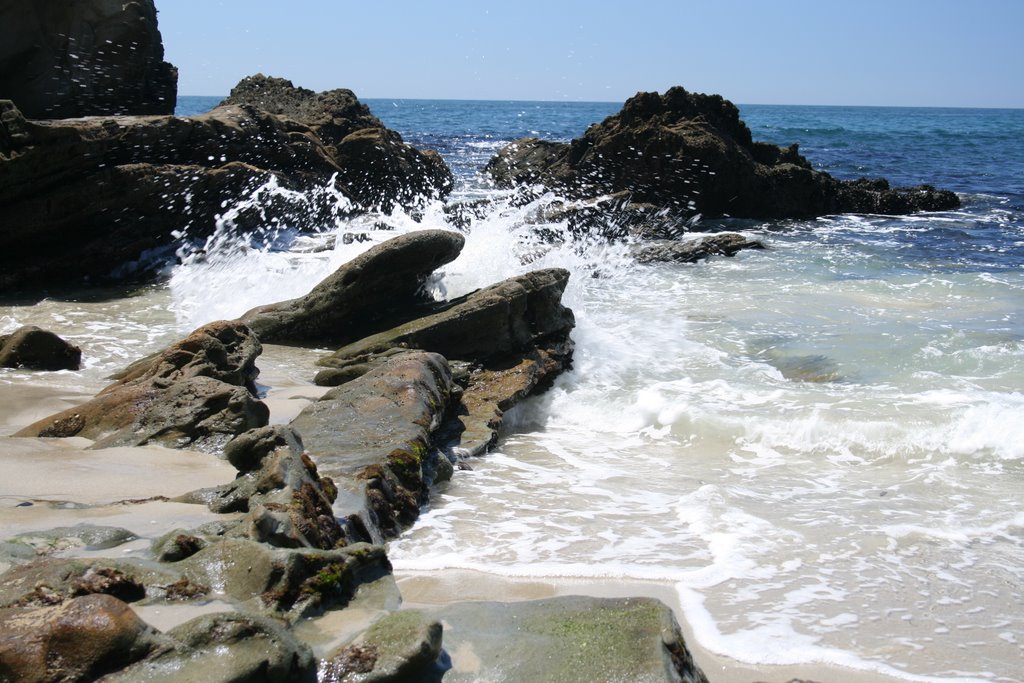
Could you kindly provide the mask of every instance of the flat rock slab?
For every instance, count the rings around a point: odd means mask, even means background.
[[[426,611],[430,617],[441,622],[444,629],[442,663],[451,667],[443,676],[444,683],[474,682],[486,680],[494,683],[540,681],[548,683],[590,683],[594,681],[627,681],[631,683],[666,682],[708,683],[703,673],[693,662],[671,610],[659,601],[647,598],[609,599],[571,596],[519,603],[462,603]]]

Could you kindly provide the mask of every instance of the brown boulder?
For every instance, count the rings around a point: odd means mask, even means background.
[[[172,114],[176,103],[177,69],[165,60],[154,0],[123,2],[107,0],[7,0],[0,7],[0,99],[13,99],[27,117],[40,119],[122,114]]]
[[[93,448],[157,443],[171,447],[218,449],[235,435],[267,423],[270,411],[250,391],[255,375],[254,360],[262,348],[245,325],[221,321],[204,326],[155,357],[130,367],[122,379],[104,389],[91,401],[40,420],[17,432],[16,436],[45,437],[83,436],[94,440]]]
[[[0,335],[0,367],[21,367],[40,370],[79,370],[81,362],[81,349],[62,339],[53,333],[34,326],[25,326],[7,335]]]
[[[159,649],[168,647],[165,639],[142,621],[127,604],[109,595],[96,594],[75,598],[59,606],[30,609],[0,608],[0,680],[24,683],[65,683],[75,681],[92,681],[108,673],[119,670]]]
[[[439,267],[454,260],[463,248],[464,237],[458,233],[440,230],[421,230],[402,235],[377,245],[339,268],[336,272],[318,284],[309,294],[296,299],[257,307],[244,314],[240,320],[251,328],[261,340],[268,343],[315,342],[337,345],[349,343],[397,322],[403,322],[415,314],[409,310],[424,298],[418,294],[426,277]]]
[[[718,255],[730,257],[744,249],[765,249],[764,244],[757,240],[752,240],[736,233],[723,233],[687,240],[659,240],[642,243],[633,250],[633,255],[636,260],[642,263],[666,262],[693,263]]]

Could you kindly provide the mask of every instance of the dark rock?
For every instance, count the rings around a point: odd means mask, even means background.
[[[187,683],[198,680],[208,683],[237,683],[241,681],[256,683],[316,683],[316,664],[311,649],[275,620],[251,614],[219,613],[197,617],[168,631],[166,637],[174,643],[174,648],[167,648],[103,680],[112,683]]]
[[[403,142],[400,134],[386,128],[354,94],[351,90],[339,89],[318,93],[304,88],[296,88],[290,81],[258,74],[241,80],[222,104],[251,104],[265,111],[292,119],[309,126],[331,151],[333,158],[340,169],[339,179],[361,206],[389,211],[396,205],[410,206],[425,198],[444,198],[453,187],[453,176],[441,157],[432,150],[418,150]]]
[[[10,102],[0,101],[0,205],[4,206],[4,230],[0,238],[0,288],[115,278],[140,273],[160,263],[139,261],[144,252],[172,251],[182,235],[198,240],[214,232],[219,214],[273,179],[286,190],[307,191],[292,202],[267,196],[256,209],[235,214],[231,223],[238,231],[253,230],[277,219],[297,224],[327,220],[339,211],[336,193],[322,190],[339,169],[310,129],[248,107],[223,107],[197,117],[116,117],[47,122],[27,121]]]
[[[167,640],[146,624],[123,602],[109,595],[88,595],[72,599],[60,606],[29,609],[0,609],[0,680],[24,683],[61,683],[75,681],[92,681],[106,674],[122,668],[168,646]]]
[[[206,540],[185,530],[175,530],[156,540],[153,544],[153,554],[158,561],[165,562],[176,562],[190,557],[209,544]]]
[[[745,249],[765,249],[764,244],[757,240],[752,240],[735,233],[723,233],[684,241],[655,241],[644,243],[634,249],[633,254],[637,261],[642,263],[665,262],[693,263],[717,255],[730,257]]]
[[[431,460],[445,457],[433,450],[431,435],[440,427],[450,408],[452,391],[451,376],[446,360],[437,354],[411,351],[390,358],[383,364],[359,378],[328,391],[321,399],[307,406],[290,425],[300,433],[307,451],[322,473],[329,475],[339,489],[334,511],[354,534],[361,528],[375,541],[395,536],[416,519],[430,484]]]
[[[454,683],[495,679],[525,681],[651,681],[707,683],[707,678],[694,662],[671,610],[657,600],[643,598],[609,599],[582,597],[562,597],[518,603],[459,603],[427,611],[427,616],[445,624],[445,650],[452,658],[452,668],[445,672],[444,681]],[[474,655],[461,661],[459,652],[470,652]]]
[[[359,638],[358,643],[347,645],[327,655],[320,666],[320,680],[326,683],[339,683],[351,680],[357,680],[368,683],[439,680],[443,670],[437,661],[441,653],[443,628],[441,624],[417,610],[401,610],[387,615],[376,622]]]
[[[177,69],[165,61],[154,0],[111,2],[104,0],[52,0],[42,3],[32,0],[7,0],[0,8],[0,99],[12,99],[28,117],[44,119],[121,114],[172,114],[176,103]]]
[[[946,210],[960,206],[955,194],[928,187],[892,189],[883,181],[838,181],[825,172],[815,171],[794,145],[784,148],[753,141],[749,130],[739,117],[738,108],[720,96],[690,93],[677,86],[662,94],[641,92],[626,102],[620,112],[589,128],[583,136],[568,143],[551,143],[528,137],[508,145],[486,167],[496,183],[503,186],[542,183],[576,199],[626,192],[635,202],[664,207],[685,217],[694,215],[763,218],[809,217],[846,212],[903,213],[926,210]]]
[[[240,319],[254,331],[261,340],[268,343],[311,342],[346,344],[395,322],[395,318],[403,322],[412,315],[407,309],[424,298],[418,294],[426,277],[439,267],[454,260],[462,249],[464,238],[461,234],[442,230],[423,230],[405,234],[377,245],[339,268],[335,273],[320,283],[308,294],[297,299],[258,307],[244,314]]]
[[[34,326],[24,326],[10,334],[0,336],[0,367],[20,367],[39,370],[79,370],[81,362],[81,349],[53,333]]]
[[[566,337],[575,324],[572,312],[561,304],[561,297],[570,276],[566,270],[554,268],[520,275],[454,300],[422,309],[428,314],[394,328],[365,338],[341,348],[333,354],[319,360],[317,365],[340,368],[354,358],[398,347],[426,349],[451,359],[481,361],[502,357],[533,348],[543,339]]]
[[[262,348],[245,325],[220,321],[203,327],[156,356],[130,367],[118,382],[107,387],[89,402],[43,419],[19,431],[15,436],[52,437],[82,436],[94,440],[93,448],[154,443],[175,447],[218,449],[236,434],[267,424],[270,412],[250,391],[255,373],[254,360]]]

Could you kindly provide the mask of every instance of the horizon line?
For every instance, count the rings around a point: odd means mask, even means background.
[[[807,107],[877,108],[936,109],[977,109],[1019,111],[1024,110],[1024,106],[962,105],[933,105],[897,104],[862,104],[751,102],[738,103],[724,98],[738,106],[782,106]],[[626,100],[547,99],[474,98],[446,97],[425,98],[421,97],[356,96],[360,101],[371,100],[383,100],[421,102],[441,101],[446,102],[487,102],[565,104],[616,104],[621,106]],[[224,99],[229,95],[178,94],[177,97],[219,98]]]

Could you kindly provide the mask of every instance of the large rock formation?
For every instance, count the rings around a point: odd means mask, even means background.
[[[0,203],[4,208],[4,229],[0,236],[0,288],[106,278],[117,268],[124,270],[148,251],[171,248],[182,234],[198,239],[214,231],[217,216],[273,178],[282,187],[299,190],[322,186],[338,170],[325,149],[309,129],[248,107],[225,107],[195,118],[147,117],[96,118],[47,122],[26,120],[12,103],[0,101]],[[335,200],[284,205],[268,196],[255,211],[232,218],[238,229],[251,229],[274,217],[313,220]]]
[[[408,320],[411,315],[409,308],[426,301],[419,293],[426,277],[439,267],[454,260],[464,246],[464,237],[459,233],[440,230],[419,230],[383,242],[344,264],[333,274],[321,282],[306,295],[297,299],[260,306],[245,313],[240,319],[266,343],[329,343],[335,346],[348,344],[391,324]]]
[[[157,13],[153,0],[46,0],[8,0],[0,5],[0,99],[11,99],[28,118],[45,119],[124,114],[172,114],[176,104],[177,70],[164,60],[162,41],[157,25]]]
[[[104,389],[92,400],[38,421],[19,431],[15,436],[38,437],[63,437],[80,436],[93,439],[95,448],[155,443],[168,446],[217,450],[235,435],[267,423],[270,411],[254,396],[255,358],[263,350],[258,341],[245,326],[237,323],[215,322],[201,328],[156,356],[131,366],[117,382]]]
[[[424,197],[445,197],[454,185],[452,173],[436,151],[419,150],[405,143],[397,132],[387,129],[349,89],[337,89],[319,93],[293,85],[290,81],[258,74],[241,80],[221,104],[250,104],[264,111],[308,125],[327,147],[340,169],[339,180],[360,205],[389,211],[396,205],[409,205]]]
[[[511,143],[490,161],[486,170],[500,186],[542,183],[575,200],[626,191],[633,202],[667,208],[679,216],[767,218],[808,217],[847,212],[901,214],[925,210],[946,210],[960,206],[955,194],[925,186],[893,190],[885,180],[840,181],[821,171],[815,171],[794,145],[787,148],[752,140],[751,132],[740,119],[737,107],[720,96],[690,93],[678,86],[661,95],[645,91],[628,100],[620,112],[591,127],[572,143],[555,143],[529,138]]]

